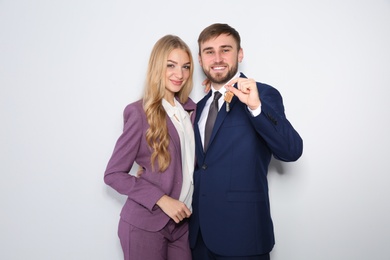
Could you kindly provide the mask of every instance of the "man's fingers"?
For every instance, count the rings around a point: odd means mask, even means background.
[[[237,89],[231,85],[226,85],[225,88],[229,91],[231,91],[234,95],[238,96],[236,95],[240,94],[241,91]]]

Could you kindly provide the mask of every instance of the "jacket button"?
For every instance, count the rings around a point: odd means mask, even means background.
[[[205,163],[203,166],[202,164],[202,169],[205,170],[207,169],[207,165]]]

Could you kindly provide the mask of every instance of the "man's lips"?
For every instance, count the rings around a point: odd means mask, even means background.
[[[211,66],[211,69],[215,71],[221,71],[226,69],[227,67],[228,66],[221,65],[217,65],[215,66]]]

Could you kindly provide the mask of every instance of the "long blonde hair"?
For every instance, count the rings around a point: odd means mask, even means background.
[[[166,89],[165,83],[168,55],[175,49],[179,49],[183,50],[188,54],[190,61],[190,76],[181,90],[177,93],[175,95],[179,102],[183,104],[187,101],[193,86],[193,67],[194,67],[192,55],[190,49],[185,42],[175,35],[166,35],[157,41],[152,50],[148,64],[143,102],[143,107],[150,127],[146,132],[146,139],[148,144],[153,151],[151,158],[152,169],[154,170],[154,165],[156,158],[157,160],[160,173],[161,172],[165,171],[169,165],[171,158],[168,150],[169,142],[168,128],[166,122],[166,112],[162,104]]]

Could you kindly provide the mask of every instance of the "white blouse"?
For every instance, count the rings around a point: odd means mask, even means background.
[[[181,151],[182,164],[183,182],[179,200],[186,204],[186,205],[192,212],[192,197],[194,188],[193,187],[193,177],[195,154],[195,147],[194,134],[193,127],[191,122],[189,113],[185,111],[181,104],[174,98],[175,106],[173,106],[167,101],[163,98],[162,104],[167,113],[167,114],[173,123],[176,129],[180,139]]]

